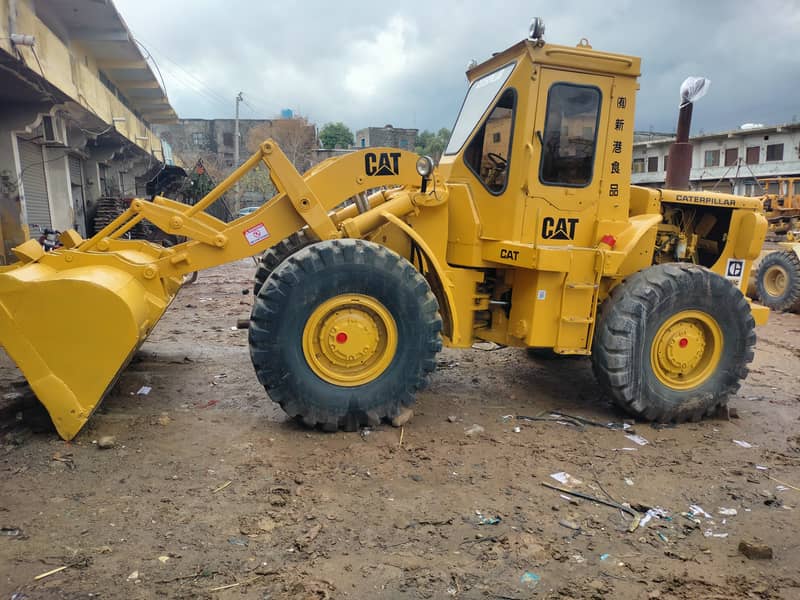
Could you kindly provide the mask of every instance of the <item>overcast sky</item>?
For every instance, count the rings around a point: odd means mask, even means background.
[[[242,118],[270,118],[287,107],[319,124],[341,120],[353,129],[387,124],[433,130],[452,126],[467,87],[464,71],[471,58],[480,61],[526,37],[530,18],[538,15],[545,19],[548,42],[573,45],[586,36],[595,49],[636,55],[643,58],[636,122],[637,130],[674,131],[680,82],[688,75],[703,75],[713,80],[709,94],[694,107],[693,133],[731,130],[746,122],[776,124],[800,119],[800,48],[800,0],[680,0],[652,2],[624,0],[541,2],[469,0],[387,2],[231,0],[113,0],[130,28],[158,61],[171,102],[181,118],[232,118],[236,93],[242,89],[247,104],[241,107]]]

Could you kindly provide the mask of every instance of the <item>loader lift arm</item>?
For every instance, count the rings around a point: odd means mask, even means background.
[[[364,236],[392,218],[401,218],[425,206],[435,206],[447,201],[446,188],[441,182],[426,193],[416,168],[417,154],[391,148],[372,148],[323,161],[301,176],[275,142],[267,139],[249,159],[193,207],[157,195],[152,202],[135,198],[129,209],[90,239],[84,240],[73,230],[62,235],[64,247],[46,254],[36,240],[29,240],[14,250],[21,262],[0,271],[0,343],[22,371],[40,401],[45,405],[61,437],[69,440],[77,434],[176,296],[186,274],[258,254],[306,226],[321,240]],[[226,224],[203,211],[260,163],[267,168],[278,193],[257,211]],[[187,241],[169,248],[142,241],[121,239],[124,234],[145,218],[165,232],[186,237]],[[335,208],[354,196],[361,198],[357,203]],[[381,188],[366,198],[367,190]],[[387,169],[375,168],[383,162]]]

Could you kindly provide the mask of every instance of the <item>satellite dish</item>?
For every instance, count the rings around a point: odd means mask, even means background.
[[[681,101],[681,107],[682,107],[689,103],[694,103],[706,94],[710,86],[711,82],[708,78],[702,77],[688,77],[682,84],[680,89]]]

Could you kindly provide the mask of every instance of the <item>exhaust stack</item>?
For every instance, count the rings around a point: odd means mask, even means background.
[[[689,185],[692,157],[692,146],[689,142],[693,103],[706,94],[710,85],[710,79],[699,77],[688,77],[681,86],[681,102],[676,134],[676,141],[671,145],[668,156],[668,165],[665,185],[667,189],[686,190],[690,189]]]

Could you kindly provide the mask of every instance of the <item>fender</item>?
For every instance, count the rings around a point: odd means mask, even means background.
[[[439,308],[444,321],[444,332],[450,335],[454,345],[459,342],[454,338],[459,337],[459,319],[452,290],[454,285],[431,249],[422,237],[402,219],[391,213],[383,211],[381,216],[404,232],[420,249],[423,253],[426,261],[432,270],[435,277],[438,281],[443,298],[445,305]]]

